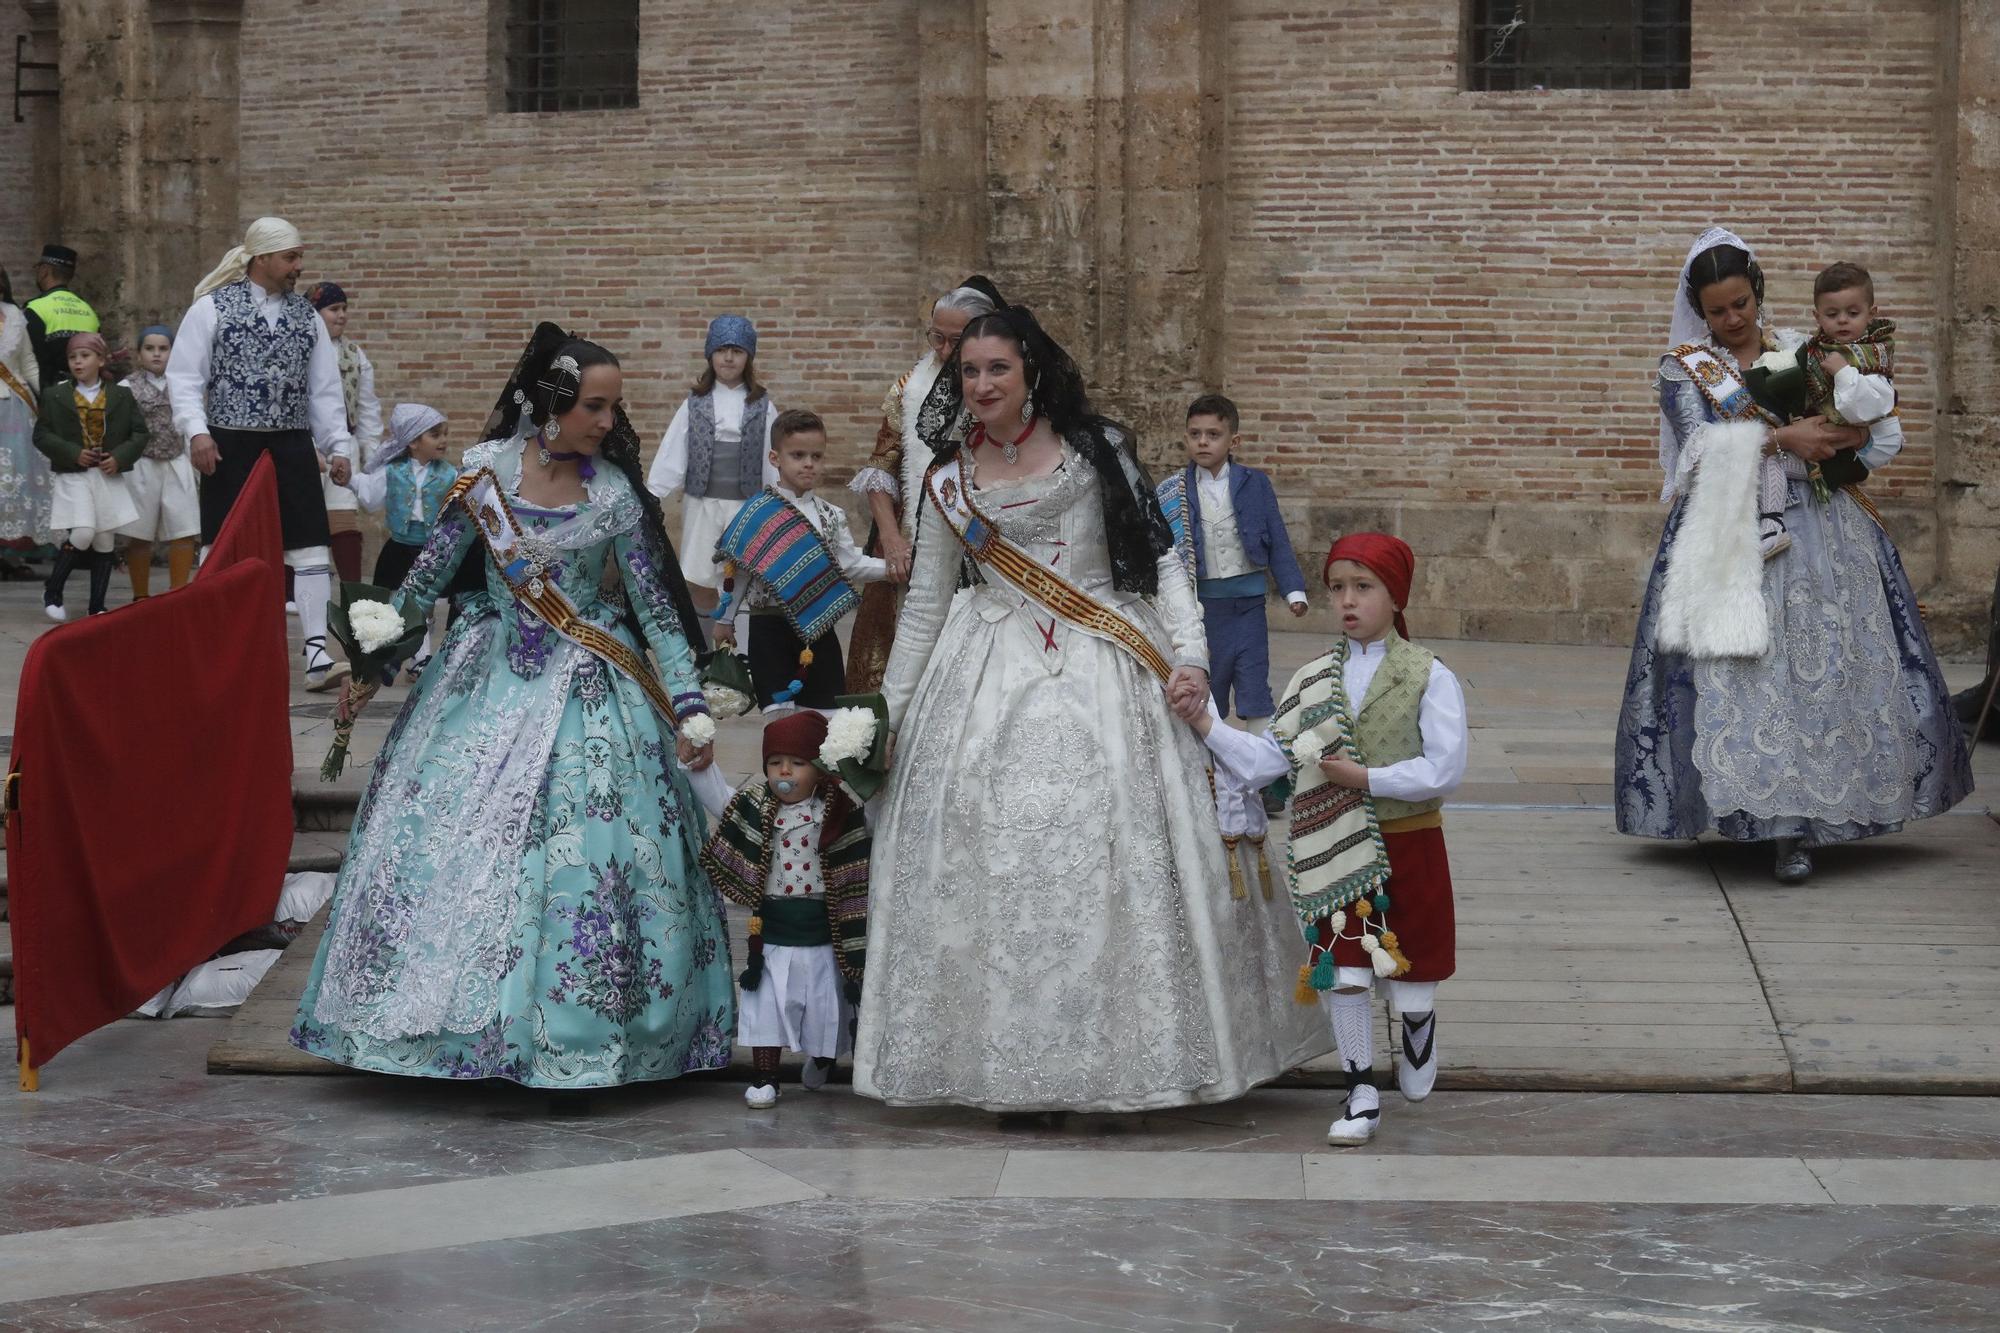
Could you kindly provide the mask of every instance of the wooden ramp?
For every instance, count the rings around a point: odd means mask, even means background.
[[[207,1067],[210,1074],[346,1074],[354,1072],[291,1047],[288,1037],[327,922],[328,909],[323,908],[260,982],[247,1001],[227,1020],[221,1038],[208,1050]]]

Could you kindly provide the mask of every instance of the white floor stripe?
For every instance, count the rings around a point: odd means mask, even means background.
[[[832,1197],[870,1199],[1165,1199],[1832,1206],[1887,1205],[2000,1207],[2000,1160],[1398,1155],[1366,1149],[1303,1154],[1230,1152],[855,1148],[716,1151],[491,1177],[0,1236],[0,1304],[608,1227]]]

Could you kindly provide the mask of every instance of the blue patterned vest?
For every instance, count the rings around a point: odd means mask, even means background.
[[[436,522],[446,495],[459,473],[451,465],[441,463],[430,466],[421,483],[421,521],[411,517],[418,497],[420,464],[405,456],[386,468],[384,512],[386,525],[391,539],[406,545],[423,546]]]
[[[238,430],[303,430],[308,428],[308,366],[319,328],[319,317],[309,301],[295,293],[285,296],[275,330],[264,321],[247,279],[226,285],[212,293],[217,315],[207,396],[207,413],[212,424]]]
[[[743,501],[763,488],[765,421],[771,403],[767,394],[745,405],[740,438],[732,458],[718,459],[714,408],[711,395],[694,395],[688,399],[688,464],[684,489],[689,496]]]

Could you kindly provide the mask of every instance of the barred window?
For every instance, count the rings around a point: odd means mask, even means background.
[[[1469,0],[1464,60],[1466,91],[1532,91],[1548,89],[1684,89],[1690,86],[1691,0]]]
[[[504,31],[500,34],[505,66],[505,109],[510,112],[559,112],[637,107],[638,0],[504,0]]]

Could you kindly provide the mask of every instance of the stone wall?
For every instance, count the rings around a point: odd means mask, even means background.
[[[55,115],[55,109],[48,99],[25,100],[20,104],[27,121],[17,124],[13,119],[10,94],[8,110],[0,114],[0,268],[9,274],[17,301],[25,301],[34,294],[31,266],[45,239],[36,233],[34,210],[33,134],[38,118]],[[28,31],[27,12],[17,3],[0,2],[0,55],[11,63],[16,49],[17,36]],[[45,75],[38,77],[27,75],[28,87],[45,87],[52,81]],[[40,58],[30,51],[29,59]]]
[[[1807,323],[1811,274],[1836,258],[1867,263],[1903,336],[1898,378],[1909,449],[1872,485],[1946,641],[1963,642],[2000,557],[2000,297],[1992,7],[1955,0],[1694,0],[1693,87],[1679,92],[1461,93],[1460,1],[1110,0],[843,0],[813,5],[642,0],[639,107],[571,115],[500,113],[490,52],[499,1],[397,0],[368,8],[261,0],[77,0],[63,10],[65,64],[108,57],[108,31],[180,11],[202,18],[184,86],[151,81],[127,218],[175,217],[167,265],[147,278],[144,244],[127,245],[125,306],[184,290],[247,216],[278,211],[306,231],[309,273],[346,284],[387,401],[419,396],[447,410],[469,440],[534,318],[557,317],[620,351],[635,421],[655,439],[695,370],[706,317],[737,309],[760,323],[760,370],[781,405],[811,405],[830,419],[840,473],[866,453],[883,391],[919,352],[920,297],[977,268],[1033,303],[1084,362],[1103,406],[1140,426],[1150,463],[1171,462],[1187,397],[1221,387],[1245,408],[1245,460],[1272,470],[1307,563],[1335,533],[1366,525],[1402,532],[1424,557],[1415,609],[1424,634],[1605,642],[1626,639],[1661,520],[1651,377],[1684,247],[1710,220],[1732,224],[1761,250],[1779,323]],[[160,107],[205,91],[212,97],[177,177]],[[241,73],[240,136],[212,95]]]

